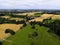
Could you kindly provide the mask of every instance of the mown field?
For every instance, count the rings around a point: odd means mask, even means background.
[[[39,17],[43,14],[39,13],[35,13],[34,17],[35,15],[35,17]]]
[[[4,45],[32,45],[31,43],[33,43],[33,45],[55,45],[60,45],[60,38],[54,34],[48,32],[49,28],[47,28],[43,26],[35,25],[35,29],[33,29],[32,30],[31,25],[27,25],[27,26],[17,31],[15,35],[8,38],[5,40],[9,40],[8,41],[4,41],[3,44]],[[31,33],[36,32],[38,33],[38,36],[31,38],[29,38],[29,34],[33,34]],[[9,43],[9,41],[10,41],[10,42]]]

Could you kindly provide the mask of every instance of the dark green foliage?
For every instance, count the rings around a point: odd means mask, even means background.
[[[16,24],[16,20],[10,20],[9,24],[10,23],[12,23]]]
[[[55,20],[55,22],[51,23],[49,27],[51,31],[58,35],[59,37],[60,35],[60,20]]]
[[[35,25],[36,23],[36,21],[32,21],[31,20],[30,25]]]
[[[5,18],[0,18],[0,24],[3,24],[5,20]]]
[[[4,13],[0,13],[0,16],[5,16],[5,14]]]
[[[31,28],[34,29],[35,29],[35,28],[34,24]]]
[[[38,35],[38,33],[37,32],[33,32],[32,36],[35,37],[39,36]]]
[[[21,30],[23,27],[20,27]]]
[[[40,25],[38,26],[43,26],[43,23],[41,22],[36,22],[36,24]]]
[[[26,21],[33,19],[35,18],[32,16],[26,16],[25,19],[26,17]]]
[[[16,33],[14,31],[10,29],[6,29],[5,33],[11,33],[9,34],[14,35]]]
[[[31,45],[35,45],[32,41]]]
[[[19,21],[17,21],[16,24],[24,24],[26,22],[23,20]]]
[[[25,18],[25,16],[23,15],[11,15],[11,17],[14,17],[17,18],[15,17],[20,18]]]
[[[23,27],[26,27],[28,25],[25,23],[24,22]]]
[[[37,32],[33,32],[33,33],[28,35],[29,38],[34,38],[38,36],[38,33]]]
[[[1,41],[0,44],[1,45],[3,45]]]

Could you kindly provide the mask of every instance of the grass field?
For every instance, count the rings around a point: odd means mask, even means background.
[[[35,17],[38,17],[42,15],[41,13],[37,13],[36,12]]]
[[[0,40],[1,40],[10,36],[9,32],[8,34],[5,33],[6,29],[10,29],[16,32],[18,30],[24,25],[22,24],[17,25],[15,24],[0,24]]]
[[[46,32],[48,31],[48,28],[42,26],[36,25],[36,29],[31,29],[31,25],[29,25],[25,27],[24,28],[17,31],[15,35],[10,37],[5,40],[9,40],[8,41],[10,40],[11,42],[4,41],[3,44],[4,45],[31,45],[32,41],[34,44],[35,45],[60,45],[60,41],[59,37],[54,34]],[[33,38],[29,38],[28,35],[34,32],[36,32],[34,31],[38,32],[38,36]]]

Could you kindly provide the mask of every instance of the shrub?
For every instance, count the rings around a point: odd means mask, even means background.
[[[26,22],[25,24],[24,22],[23,27],[27,26]]]
[[[31,45],[35,45],[32,41]]]
[[[5,33],[11,33],[9,34],[14,35],[16,33],[14,31],[10,29],[6,29]]]
[[[16,24],[24,24],[26,22],[23,20],[19,21],[18,20]]]
[[[35,31],[32,35],[33,37],[37,37],[38,35],[37,31],[36,33]]]
[[[32,29],[35,29],[35,26],[32,26]]]
[[[2,45],[2,42],[0,42],[0,45]]]

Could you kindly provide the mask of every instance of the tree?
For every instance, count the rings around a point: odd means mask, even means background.
[[[10,29],[6,29],[5,33],[11,33],[9,34],[14,35],[16,33],[14,31]]]
[[[32,29],[35,29],[35,25],[32,25]]]
[[[5,18],[0,18],[0,24],[3,24],[5,20]]]
[[[60,35],[60,20],[55,20],[55,22],[51,23],[51,26],[49,27],[51,31],[58,35],[59,37]]]
[[[27,26],[26,21],[23,25],[23,27]]]
[[[1,45],[3,45],[1,41],[0,44]]]
[[[24,24],[26,22],[23,20],[19,21],[17,21],[16,24]]]

